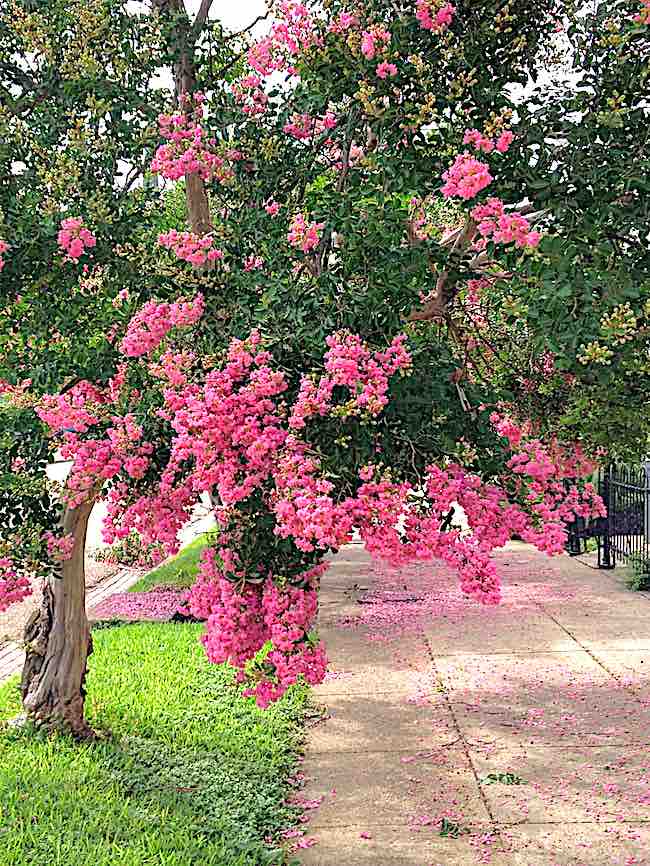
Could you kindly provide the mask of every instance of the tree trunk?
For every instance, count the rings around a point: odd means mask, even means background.
[[[185,102],[186,96],[191,95],[196,88],[195,41],[205,22],[211,3],[207,0],[202,2],[194,27],[190,23],[183,0],[153,0],[153,5],[161,16],[174,20],[174,46],[176,53],[174,64],[174,76],[176,101],[180,111],[186,111],[188,107]],[[208,193],[203,179],[197,173],[185,174],[185,186],[188,223],[192,232],[200,236],[208,234],[212,229]],[[209,271],[214,268],[215,263],[208,261],[201,268]]]
[[[212,229],[210,210],[208,197],[204,182],[197,173],[185,175],[185,185],[188,220],[191,231],[198,235],[202,236],[208,234]]]
[[[25,628],[26,659],[23,670],[21,686],[23,703],[28,719],[45,728],[66,730],[79,737],[89,737],[92,733],[84,718],[85,679],[87,657],[92,651],[92,640],[85,608],[85,572],[84,559],[87,524],[95,500],[92,496],[88,501],[73,509],[66,507],[63,517],[63,532],[74,536],[73,556],[60,565],[60,576],[46,578],[40,608],[32,614]]]

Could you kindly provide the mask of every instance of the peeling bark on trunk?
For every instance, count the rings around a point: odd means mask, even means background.
[[[21,687],[24,708],[29,719],[42,728],[66,730],[78,737],[87,737],[93,734],[84,717],[85,682],[87,657],[92,651],[92,640],[85,608],[85,574],[84,559],[87,524],[94,502],[93,498],[74,509],[66,507],[63,518],[63,532],[74,536],[73,556],[62,563],[60,577],[51,577],[46,580],[40,608],[33,613],[25,628],[26,659],[23,669]]]
[[[202,3],[194,25],[191,25],[182,0],[154,0],[153,5],[162,16],[175,18],[175,45],[177,56],[174,65],[175,92],[177,104],[181,112],[186,109],[185,101],[186,94],[192,94],[196,87],[196,72],[194,58],[194,43],[207,17],[211,4],[211,0],[206,0]],[[188,222],[191,231],[200,236],[208,234],[212,229],[208,193],[204,182],[197,173],[185,175],[185,185]],[[215,267],[215,262],[208,261],[197,269],[210,270]]]

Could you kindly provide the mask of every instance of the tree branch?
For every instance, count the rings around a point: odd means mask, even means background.
[[[202,0],[201,4],[191,29],[191,35],[192,39],[196,39],[200,34],[207,20],[209,12],[213,2],[213,0]]]
[[[430,297],[426,300],[421,308],[413,308],[406,321],[426,321],[443,318],[446,308],[445,288],[449,277],[449,268],[445,267],[438,279],[434,290]],[[449,256],[450,257],[458,251],[463,251],[474,236],[477,226],[469,216],[464,226],[454,231],[445,241],[445,245],[449,244],[455,237]]]
[[[259,23],[267,19],[271,11],[267,8],[267,12],[262,15],[258,15],[252,23],[248,25],[240,31],[231,34],[225,37],[224,41],[229,41],[245,34],[251,30]]]

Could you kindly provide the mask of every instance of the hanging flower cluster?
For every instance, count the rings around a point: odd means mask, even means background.
[[[208,658],[215,663],[229,662],[238,669],[240,682],[250,681],[244,695],[255,697],[259,707],[265,707],[277,700],[302,676],[311,685],[323,682],[327,666],[327,658],[323,646],[312,639],[311,633],[318,609],[317,596],[318,581],[325,568],[321,565],[300,574],[302,587],[278,587],[271,578],[264,584],[250,584],[238,585],[221,570],[214,549],[206,549],[202,554],[197,583],[187,594],[183,607],[196,617],[206,620],[206,632],[202,638]],[[271,646],[261,666],[250,665],[254,656],[267,644]]]
[[[422,28],[428,30],[439,32],[445,29],[451,25],[456,9],[452,4],[441,0],[418,0],[416,7],[416,18]]]
[[[263,82],[261,76],[254,74],[250,74],[238,79],[230,88],[236,103],[241,106],[242,112],[250,116],[257,116],[265,113],[268,103],[268,97],[262,86]]]
[[[46,542],[48,555],[53,561],[62,562],[68,560],[72,557],[74,546],[74,540],[73,536],[69,534],[65,535],[56,535],[51,532],[45,532],[44,537]]]
[[[153,449],[132,414],[110,416],[111,407],[85,390],[62,397],[41,414],[62,436],[62,456],[73,461],[67,493],[73,505],[110,479],[103,536],[109,542],[135,531],[166,553],[177,550],[179,529],[186,523],[199,491],[210,490],[222,504],[214,511],[220,528],[218,547],[204,553],[199,579],[186,602],[191,613],[206,620],[205,647],[211,660],[233,662],[261,707],[276,699],[301,676],[313,684],[322,680],[328,660],[313,634],[319,580],[326,566],[321,558],[349,541],[356,526],[369,552],[396,564],[438,558],[457,569],[463,591],[487,604],[499,601],[500,581],[490,554],[515,534],[550,554],[562,550],[566,538],[565,523],[575,517],[603,514],[602,503],[591,486],[577,483],[594,468],[577,446],[545,445],[533,436],[532,427],[497,413],[490,420],[510,451],[503,478],[490,485],[459,465],[428,466],[423,493],[369,463],[359,470],[357,487],[343,494],[310,440],[317,419],[371,421],[388,405],[391,378],[408,374],[412,359],[402,334],[383,350],[371,350],[359,336],[344,331],[329,336],[321,376],[304,376],[294,403],[286,405],[287,381],[254,331],[247,340],[232,340],[223,365],[204,374],[203,383],[185,374],[194,357],[169,346],[149,365],[155,382],[161,382],[163,406],[158,412],[174,432],[166,465],[151,484],[134,492],[131,480],[145,477]],[[199,295],[191,302],[146,305],[132,320],[122,345],[126,356],[137,357],[152,352],[175,327],[194,324],[204,308]],[[279,574],[265,562],[257,541],[254,553],[245,553],[245,516],[252,503],[269,518],[278,543],[292,545],[294,565],[283,559]],[[448,514],[455,503],[464,508],[468,530],[450,527]],[[124,373],[105,393],[117,396],[124,385]]]
[[[287,121],[282,130],[298,140],[308,140],[316,136],[333,129],[337,126],[337,119],[335,114],[331,111],[327,111],[321,118],[315,117],[307,113],[301,114],[294,114],[291,121]]]
[[[308,223],[305,215],[301,213],[297,213],[294,217],[291,223],[287,237],[288,243],[292,246],[301,250],[306,254],[318,246],[320,239],[320,233],[326,224],[316,222]]]
[[[181,300],[171,303],[159,303],[153,300],[146,303],[130,321],[127,330],[120,347],[122,352],[129,357],[138,357],[148,354],[158,347],[165,336],[175,327],[187,327],[195,323],[201,318],[204,308],[204,301],[203,297],[199,292],[192,301]]]
[[[204,113],[203,105],[205,97],[197,91],[192,97],[187,95],[183,110],[175,114],[161,114],[158,119],[159,133],[169,143],[159,146],[151,163],[151,171],[171,180],[178,180],[190,174],[196,174],[204,180],[216,180],[222,182],[229,180],[233,175],[232,169],[226,160],[216,152],[216,140],[208,135],[202,124]]]
[[[269,35],[256,42],[249,50],[247,56],[249,65],[262,76],[267,76],[276,71],[294,72],[290,61],[301,52],[320,42],[315,30],[315,21],[305,5],[294,0],[283,0],[277,6],[277,18],[271,28]]]
[[[100,421],[99,406],[106,401],[104,395],[90,383],[84,381],[77,384],[65,393],[54,395],[44,395],[41,399],[36,411],[41,420],[55,432],[65,431],[79,433],[84,433]]]
[[[397,66],[394,64],[386,61],[382,61],[376,68],[376,74],[379,78],[384,79],[396,76],[398,71]]]
[[[472,156],[469,152],[466,151],[462,154],[458,155],[450,168],[443,173],[443,178],[446,182],[441,189],[443,197],[452,197],[457,196],[467,200],[474,197],[492,182],[493,178],[489,170],[489,166]]]
[[[361,34],[361,52],[367,60],[372,60],[390,44],[391,38],[390,32],[377,24]]]
[[[200,236],[192,232],[178,232],[175,228],[165,233],[159,234],[158,243],[162,246],[174,252],[177,257],[196,266],[204,265],[208,261],[215,261],[225,258],[222,250],[213,247],[214,239],[211,235]]]
[[[509,130],[504,130],[494,139],[487,136],[475,129],[469,129],[464,132],[463,144],[472,144],[477,151],[481,151],[488,153],[496,150],[501,153],[507,152],[514,139],[514,134]]]
[[[96,239],[92,232],[84,226],[82,218],[78,217],[70,217],[62,220],[60,229],[57,236],[57,241],[60,248],[66,253],[69,260],[77,261],[85,253],[86,249],[95,247],[96,243]]]
[[[8,556],[0,556],[0,613],[7,609],[11,605],[21,601],[32,593],[32,587],[29,580],[24,576],[19,575],[15,564]]]
[[[490,198],[483,204],[479,204],[472,209],[471,214],[477,224],[479,233],[486,241],[489,239],[496,243],[506,244],[513,243],[518,247],[536,247],[539,243],[541,236],[540,232],[532,230],[529,222],[518,213],[507,214],[503,202],[497,198]]]

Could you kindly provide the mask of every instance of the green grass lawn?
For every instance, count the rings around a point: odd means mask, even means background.
[[[173,585],[188,588],[194,583],[198,570],[200,555],[209,542],[211,533],[204,533],[195,539],[185,547],[172,559],[162,564],[145,575],[129,589],[133,592],[149,591],[152,587],[159,585]]]
[[[278,705],[263,713],[238,693],[230,668],[208,664],[198,640],[201,625],[146,623],[99,629],[94,632],[95,650],[89,661],[87,709],[92,726],[112,732],[109,739],[78,746],[68,738],[0,726],[0,866],[254,866],[285,862],[282,851],[265,844],[263,839],[291,823],[290,810],[284,803],[295,766],[308,690],[296,687]],[[0,719],[12,718],[18,709],[16,680],[0,687]]]

